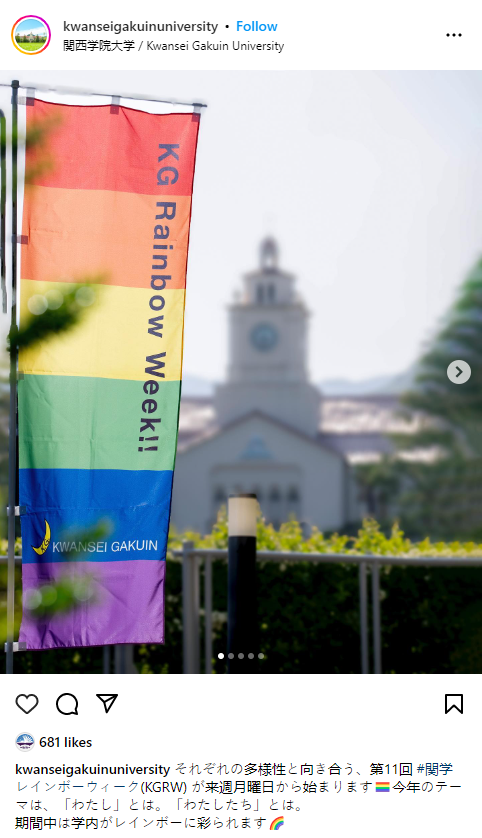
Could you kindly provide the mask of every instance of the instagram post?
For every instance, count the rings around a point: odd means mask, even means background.
[[[481,412],[482,213],[479,204],[482,73],[471,27],[478,19],[471,3],[434,24],[432,3],[420,13],[419,32],[379,4],[322,9],[301,6],[299,16],[273,5],[234,13],[220,4],[97,8],[90,2],[78,9],[46,3],[38,16],[3,10],[0,58],[0,376],[0,645],[2,732],[3,831],[169,830],[278,831],[309,837],[335,827],[340,835],[375,834],[474,829],[476,758],[470,743],[480,726],[477,710],[482,668],[482,509]]]

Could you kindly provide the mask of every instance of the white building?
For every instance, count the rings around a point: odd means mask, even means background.
[[[174,479],[172,522],[178,530],[192,529],[203,532],[210,530],[219,508],[231,492],[256,492],[264,516],[276,526],[294,514],[298,520],[325,530],[334,530],[359,517],[352,473],[342,450],[331,441],[327,443],[320,432],[321,394],[309,380],[307,366],[308,310],[296,294],[294,276],[279,269],[277,247],[272,238],[262,242],[259,269],[245,276],[242,297],[230,307],[229,359],[227,381],[217,387],[213,403],[198,404],[198,420],[189,432],[186,416],[181,417],[181,430]],[[204,409],[204,421],[199,422],[199,411]]]

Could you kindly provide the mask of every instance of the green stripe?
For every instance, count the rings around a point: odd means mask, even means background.
[[[152,395],[145,392],[141,381],[65,376],[26,375],[19,383],[18,393],[19,415],[19,463],[21,468],[152,470],[171,470],[174,466],[177,438],[180,381],[159,382],[159,391]],[[148,398],[156,401],[157,409],[151,414],[144,413],[141,406]],[[140,429],[144,419],[158,419],[162,421],[154,424],[155,432],[148,429],[141,434]],[[160,436],[158,441],[139,441],[139,436]],[[145,448],[157,445],[158,451],[138,451],[139,447]]]

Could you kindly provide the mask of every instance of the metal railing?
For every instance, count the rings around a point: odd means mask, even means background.
[[[380,601],[380,567],[394,566],[413,567],[482,567],[482,556],[427,556],[411,557],[365,554],[328,554],[308,552],[257,551],[257,562],[307,562],[327,564],[340,563],[358,565],[359,577],[360,672],[367,675],[370,671],[368,570],[370,570],[371,583],[373,656],[373,670],[376,675],[382,673],[382,625]],[[205,674],[212,674],[213,646],[213,606],[212,563],[218,560],[227,560],[228,550],[194,547],[192,542],[184,541],[182,549],[172,550],[174,556],[182,559],[183,658],[183,670],[185,674],[196,674],[201,672],[201,631],[200,578],[201,562],[204,566],[204,642]],[[124,672],[133,671],[121,657],[127,653],[131,659],[133,646],[128,647],[116,647],[114,655],[115,671]],[[105,674],[111,670],[111,660],[110,647],[103,647],[103,666]],[[0,564],[6,563],[8,557],[0,555]],[[15,556],[15,563],[21,565],[21,556]]]
[[[367,675],[370,671],[368,584],[368,569],[371,579],[373,658],[373,669],[375,674],[382,673],[382,626],[380,600],[380,567],[392,566],[415,567],[482,567],[482,557],[428,556],[411,557],[365,554],[328,554],[308,552],[257,551],[257,562],[299,562],[356,564],[359,569],[360,658],[360,672]],[[184,541],[182,549],[172,550],[175,557],[182,558],[183,616],[183,662],[184,674],[200,673],[201,648],[200,571],[201,561],[204,565],[204,638],[205,674],[212,674],[213,645],[212,628],[212,561],[227,560],[228,550],[206,548],[202,549],[195,548],[192,542]]]

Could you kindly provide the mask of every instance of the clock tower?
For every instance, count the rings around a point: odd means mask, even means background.
[[[258,269],[244,276],[242,296],[229,307],[229,361],[227,381],[216,389],[215,404],[219,424],[224,425],[254,411],[262,412],[311,436],[317,436],[320,418],[320,393],[309,381],[307,367],[307,331],[309,314],[303,302],[295,293],[295,276],[280,269],[278,265],[278,246],[272,238],[266,238],[260,246],[260,264]]]

